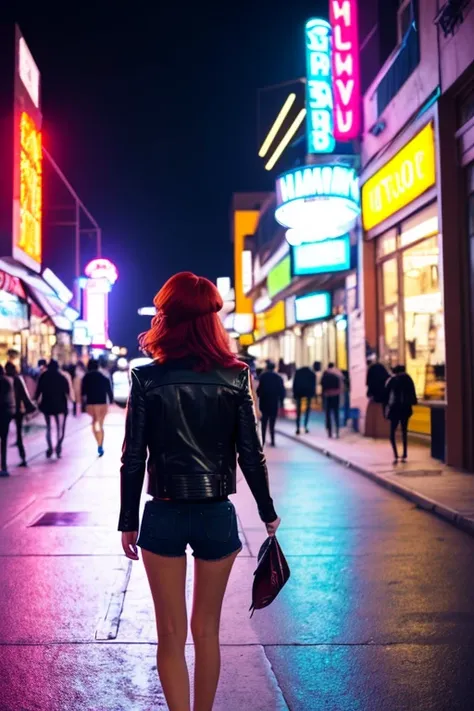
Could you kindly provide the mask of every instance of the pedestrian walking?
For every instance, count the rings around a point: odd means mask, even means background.
[[[286,393],[284,383],[282,377],[275,372],[275,364],[268,360],[266,369],[261,375],[258,382],[257,391],[257,395],[259,402],[259,408],[261,415],[261,420],[262,442],[265,446],[267,429],[269,424],[271,446],[275,448],[275,426],[279,408],[283,406]]]
[[[304,423],[305,432],[309,433],[308,423],[313,399],[316,395],[316,373],[320,368],[320,363],[314,362],[312,370],[309,366],[304,366],[296,370],[293,383],[293,395],[296,402],[296,434],[300,435],[300,430],[303,402],[305,402]]]
[[[334,420],[336,438],[339,438],[340,420],[340,398],[343,391],[343,376],[340,370],[336,368],[334,363],[329,363],[327,368],[324,372],[321,380],[321,384],[325,415],[325,420],[328,437],[332,438],[332,420]]]
[[[69,392],[68,397],[72,404],[73,414],[75,413],[76,409],[75,391],[73,385],[73,378],[71,374],[70,370],[68,366],[63,366],[60,372],[66,379],[68,384]]]
[[[68,413],[68,400],[70,396],[70,389],[68,381],[60,371],[58,362],[55,360],[51,360],[45,372],[40,376],[36,392],[35,399],[38,402],[40,411],[44,414],[46,426],[47,458],[51,458],[53,452],[52,427],[52,420],[54,420],[56,428],[56,445],[55,449],[57,457],[60,458],[62,454],[62,447],[65,435],[67,417]]]
[[[231,352],[228,339],[218,315],[224,301],[211,281],[186,272],[173,276],[154,298],[157,313],[150,328],[140,339],[142,349],[154,359],[154,363],[133,370],[121,466],[121,509],[118,529],[122,531],[122,544],[127,558],[138,560],[137,545],[141,548],[155,607],[158,638],[158,671],[166,700],[171,711],[190,711],[190,689],[185,650],[188,628],[186,605],[186,546],[190,543],[195,558],[194,597],[191,624],[195,651],[194,709],[212,709],[220,672],[219,630],[222,604],[230,572],[242,545],[239,539],[235,509],[228,496],[236,492],[236,453],[269,534],[274,535],[280,522],[270,496],[267,469],[257,427],[248,367]],[[138,538],[140,497],[148,457],[148,491],[154,498],[146,503]]]
[[[5,376],[11,379],[13,386],[15,405],[14,417],[16,426],[16,445],[18,449],[21,461],[19,466],[23,467],[27,466],[26,452],[23,440],[23,425],[26,416],[35,412],[36,408],[30,396],[25,382],[23,378],[18,372],[15,365],[11,362],[7,362],[5,368]]]
[[[14,386],[10,379],[5,376],[4,366],[0,366],[0,455],[1,465],[0,476],[5,477],[9,476],[7,461],[8,435],[11,421],[15,414],[15,405]]]
[[[88,371],[84,376],[82,380],[82,398],[85,403],[87,413],[92,417],[92,430],[97,443],[98,453],[101,458],[104,454],[104,424],[108,409],[109,404],[113,402],[113,392],[110,378],[99,371],[99,362],[94,359],[90,359],[88,365]]]
[[[73,413],[76,417],[83,410],[82,405],[83,402],[82,397],[82,381],[86,373],[86,369],[84,364],[82,361],[78,361],[75,367],[75,371],[73,381],[73,388],[74,392],[75,400],[73,407]]]
[[[38,378],[44,373],[47,371],[47,360],[42,358],[43,359],[39,359],[37,368],[37,372]]]
[[[394,456],[394,464],[397,465],[399,459],[396,440],[396,434],[398,426],[400,425],[402,434],[402,442],[403,448],[402,463],[405,463],[407,459],[408,427],[409,420],[413,413],[413,406],[417,404],[417,399],[415,387],[413,380],[406,370],[404,365],[399,365],[393,368],[393,374],[386,383],[384,403],[386,416],[390,423],[390,440]]]

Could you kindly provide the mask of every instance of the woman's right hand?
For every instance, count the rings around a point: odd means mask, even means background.
[[[276,535],[276,532],[281,522],[281,517],[276,517],[278,518],[274,521],[270,523],[265,523],[266,527],[268,536],[273,537]]]

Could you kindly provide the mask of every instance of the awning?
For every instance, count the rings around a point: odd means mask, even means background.
[[[38,274],[11,258],[0,258],[0,269],[20,279],[26,287],[30,295],[37,304],[50,319],[58,330],[68,331],[72,331],[74,321],[79,318],[79,313],[60,298],[54,289]]]

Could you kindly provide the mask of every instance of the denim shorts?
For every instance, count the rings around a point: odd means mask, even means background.
[[[232,503],[228,500],[204,503],[195,502],[165,501],[153,499],[146,503],[137,545],[146,550],[161,556],[172,557],[184,557],[188,543],[192,549],[194,558],[207,561],[216,561],[227,557],[243,548],[238,533],[236,510]]]

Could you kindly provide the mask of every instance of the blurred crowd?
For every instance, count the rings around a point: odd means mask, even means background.
[[[46,428],[46,457],[51,458],[54,452],[59,459],[62,455],[67,419],[71,411],[74,416],[86,411],[92,416],[94,434],[98,443],[99,457],[103,455],[103,422],[105,418],[107,406],[113,402],[113,394],[111,374],[106,358],[94,359],[90,358],[85,362],[75,355],[70,364],[62,366],[55,360],[39,360],[36,369],[17,359],[17,353],[11,352],[4,366],[0,365],[0,455],[1,465],[0,476],[9,476],[7,464],[8,436],[13,422],[15,426],[16,445],[19,451],[21,467],[27,467],[27,458],[24,441],[24,436],[39,413],[43,415]],[[55,430],[55,436],[53,445],[53,426]]]

